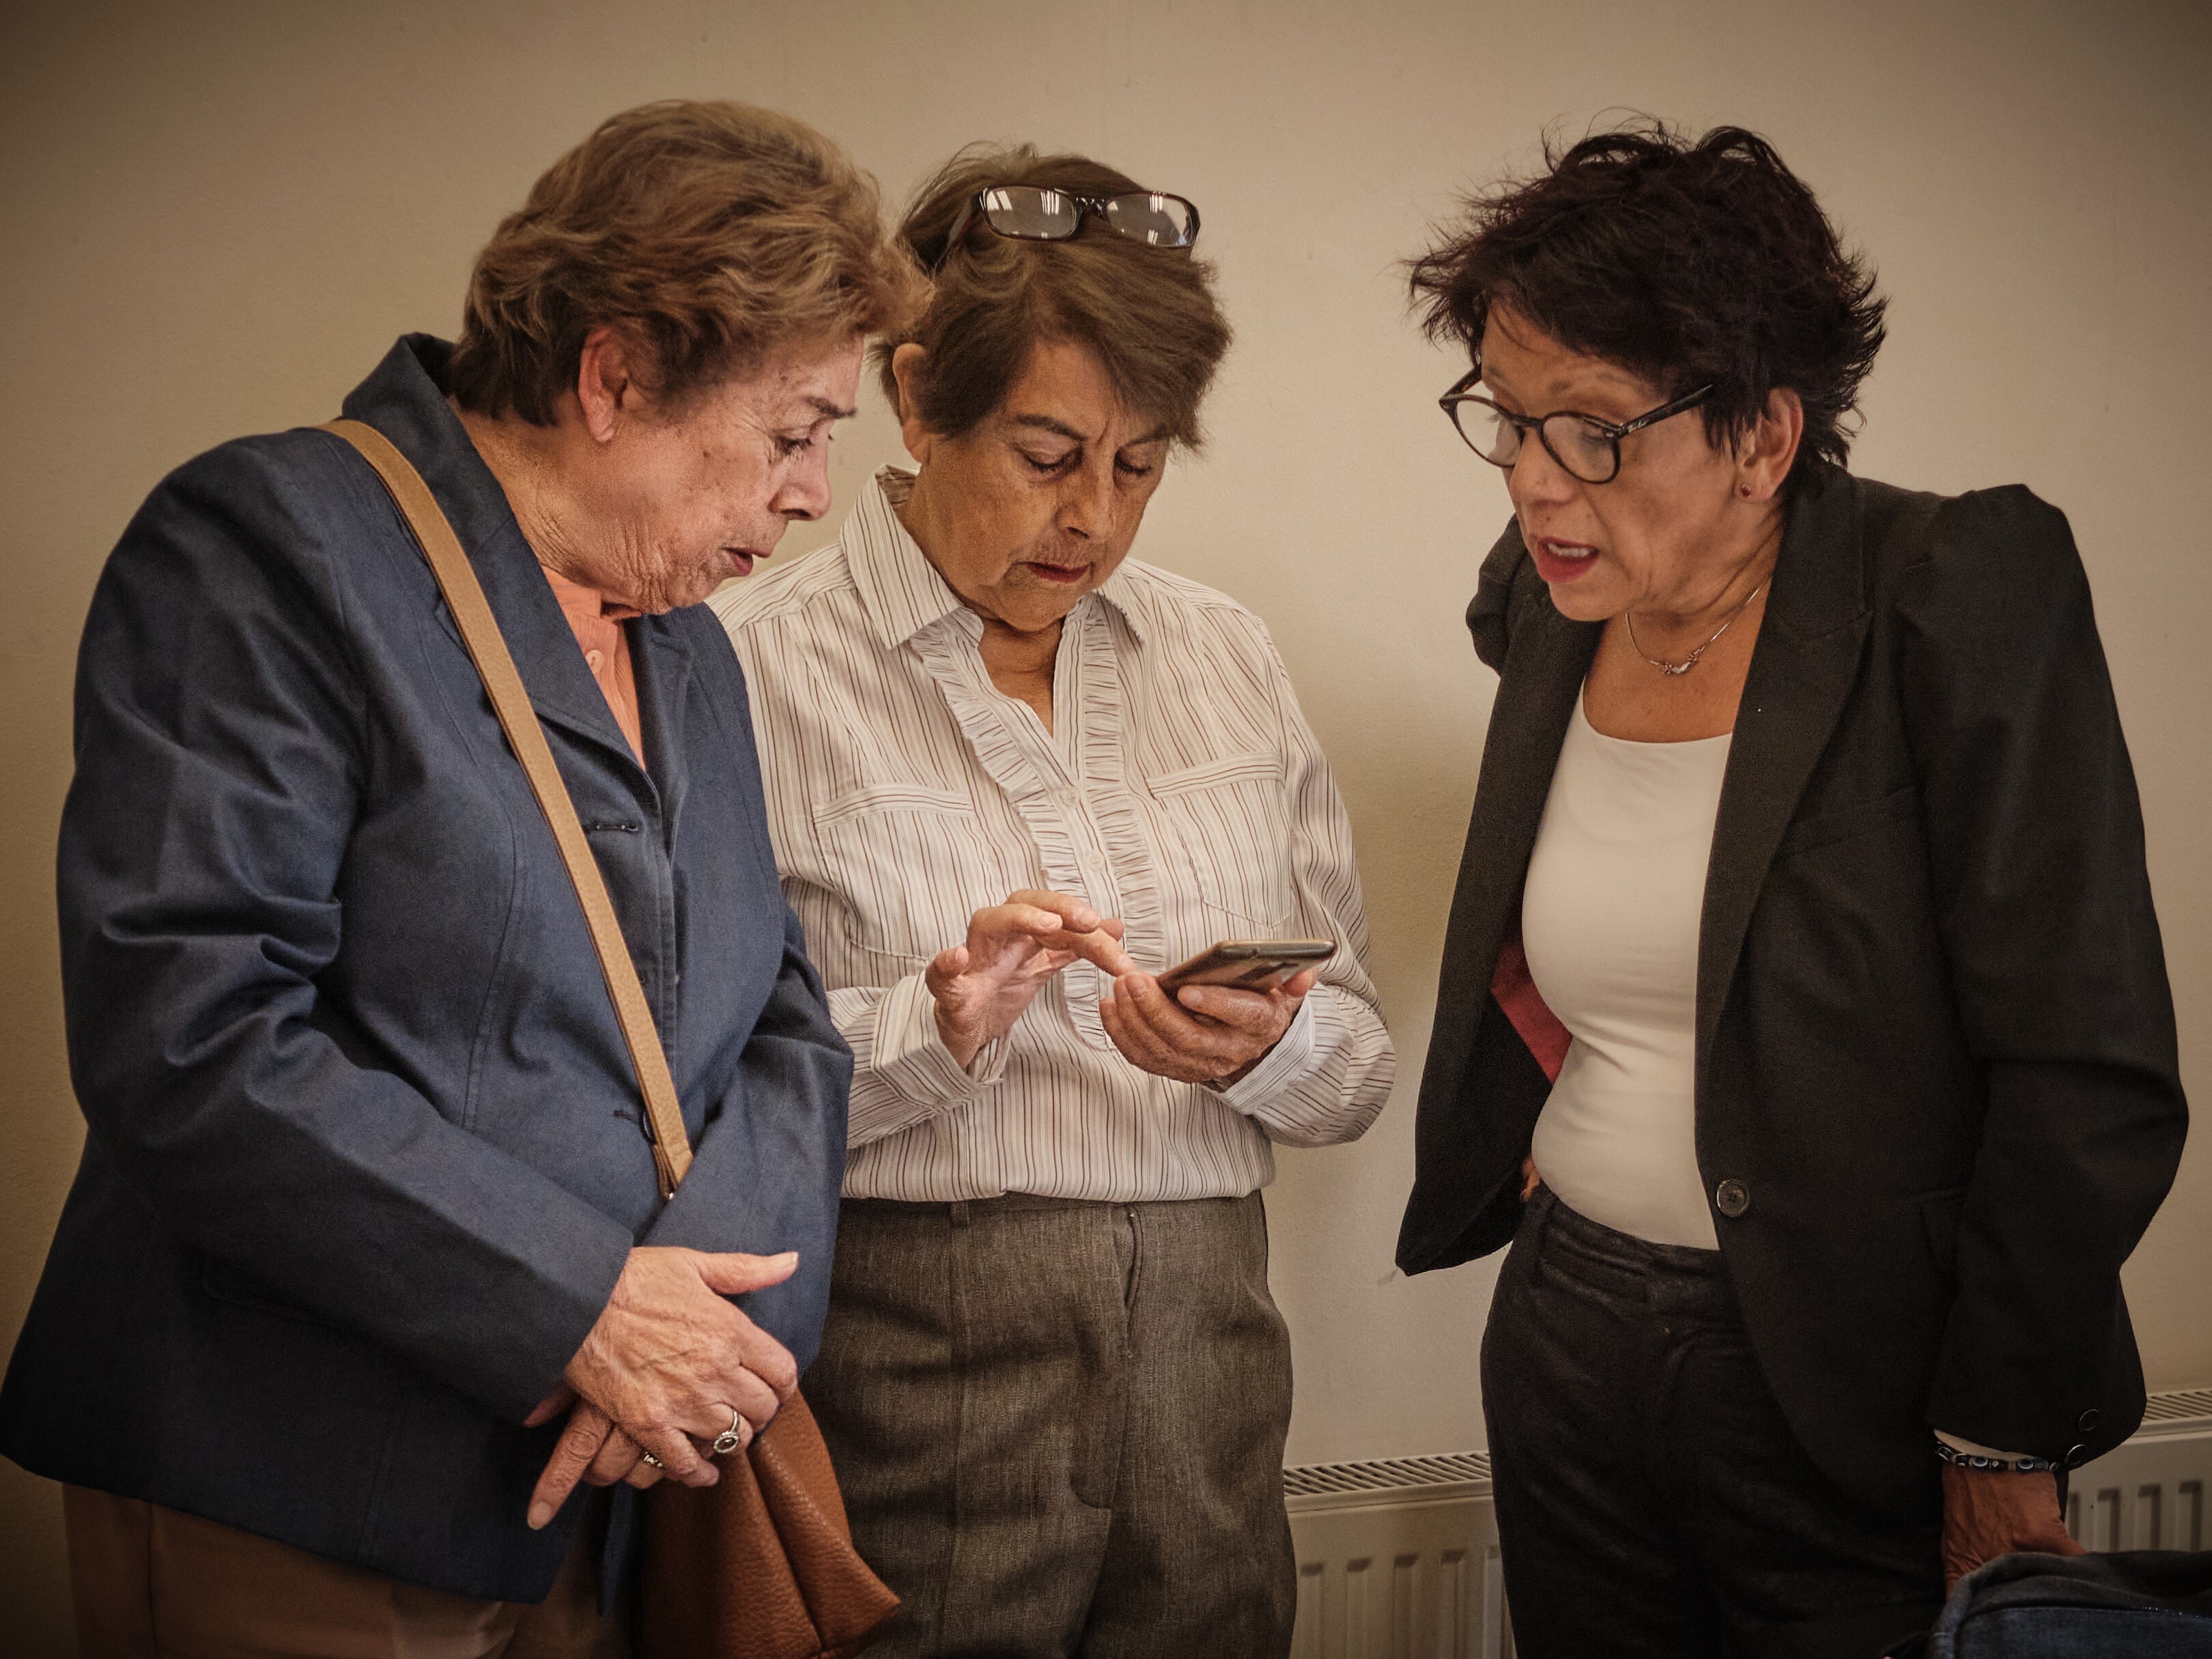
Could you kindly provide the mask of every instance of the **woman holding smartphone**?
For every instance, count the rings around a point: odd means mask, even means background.
[[[857,1061],[830,1328],[805,1387],[836,1456],[860,1548],[906,1601],[884,1652],[1283,1654],[1289,1647],[1295,1580],[1279,1475],[1291,1396],[1288,1340],[1267,1290],[1261,1188],[1272,1176],[1271,1142],[1318,1146],[1357,1138],[1388,1097],[1395,1059],[1363,962],[1366,939],[1348,826],[1333,781],[1261,623],[1231,599],[1126,557],[1172,450],[1197,443],[1199,404],[1230,337],[1193,245],[1197,210],[1091,161],[1022,150],[963,153],[924,188],[902,232],[937,287],[928,313],[878,354],[917,471],[879,473],[830,550],[716,601],[749,672],[779,867]],[[1333,953],[1268,991],[1190,982],[1167,994],[1155,975],[1224,939],[1325,939]]]

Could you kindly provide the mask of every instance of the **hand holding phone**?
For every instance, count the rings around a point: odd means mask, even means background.
[[[1284,1035],[1299,1004],[1283,987],[1334,953],[1334,942],[1326,939],[1225,940],[1155,978],[1138,973],[1118,980],[1114,996],[1100,1002],[1101,1017],[1109,1037],[1127,1060],[1142,1070],[1183,1082],[1212,1085],[1232,1083],[1249,1072]],[[1180,994],[1188,987],[1204,1008],[1186,1006]]]

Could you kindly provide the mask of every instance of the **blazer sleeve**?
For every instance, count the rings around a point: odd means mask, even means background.
[[[750,1316],[792,1352],[802,1372],[814,1359],[826,1313],[845,1153],[847,1101],[853,1072],[853,1054],[833,1024],[820,981],[805,954],[800,924],[786,907],[781,973],[741,1057],[738,1092],[726,1101],[698,1140],[694,1163],[674,1198],[663,1209],[641,1243],[769,1255],[796,1249],[799,1266],[784,1283],[736,1298]]]
[[[1531,567],[1516,523],[1510,521],[1484,560],[1466,618],[1480,660],[1501,676],[1482,749],[1481,770],[1450,907],[1431,1030],[1419,1093],[1415,1122],[1415,1175],[1396,1246],[1396,1262],[1408,1274],[1454,1266],[1506,1246],[1524,1210],[1516,1176],[1551,1082],[1542,1054],[1565,1043],[1522,968],[1516,980],[1518,927],[1508,910],[1522,874],[1500,847],[1533,840],[1550,770],[1547,757],[1540,778],[1527,774],[1544,740],[1528,733],[1527,681],[1510,663],[1516,637],[1534,638],[1551,601]],[[1577,684],[1584,658],[1559,659]]]
[[[1922,556],[1899,580],[1904,712],[1923,797],[1936,907],[1967,1044],[1986,1078],[1988,1103],[1958,1231],[1955,1294],[1929,1407],[1929,1423],[1981,1443],[2057,1456],[2085,1441],[2094,1450],[2129,1431],[2106,1403],[2141,1382],[2113,1372],[2135,1364],[2118,1273],[2172,1182],[2186,1126],[2171,999],[2148,878],[2137,794],[2081,562],[2063,515],[2019,487],[1960,497],[1938,513]]]
[[[360,549],[361,516],[331,504],[345,489],[282,439],[225,447],[161,485],[126,532],[97,586],[81,649],[76,699],[76,770],[60,829],[58,893],[69,1054],[88,1131],[166,1227],[193,1249],[250,1273],[310,1312],[397,1353],[510,1419],[519,1419],[551,1388],[603,1307],[631,1247],[629,1230],[444,1115],[404,1074],[358,1059],[320,982],[339,957],[351,826],[376,757],[335,570],[340,548]]]
[[[1530,562],[1516,521],[1510,521],[1480,568],[1477,592],[1470,603],[1465,617],[1479,660],[1493,671],[1502,673],[1510,648],[1512,632],[1529,599],[1527,592],[1516,592]]]

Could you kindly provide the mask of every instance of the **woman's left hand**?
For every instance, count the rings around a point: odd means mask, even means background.
[[[1153,975],[1134,971],[1114,981],[1114,995],[1100,1000],[1101,1018],[1106,1032],[1124,1057],[1140,1069],[1183,1082],[1203,1084],[1233,1081],[1252,1067],[1282,1037],[1316,978],[1305,969],[1277,989],[1265,993],[1218,986],[1185,986],[1170,1000]]]
[[[2002,1554],[2025,1552],[2071,1555],[2087,1552],[2068,1534],[2058,1502],[2055,1476],[2047,1474],[1975,1470],[1946,1463],[1942,1468],[1942,1556],[1947,1596],[1960,1577]]]
[[[612,1423],[599,1407],[578,1397],[572,1388],[563,1382],[534,1409],[523,1425],[533,1428],[566,1413],[568,1416],[562,1438],[582,1447],[597,1446],[581,1478],[586,1484],[604,1487],[622,1480],[641,1490],[659,1482],[664,1474],[659,1463],[647,1462],[643,1449]],[[540,1487],[544,1488],[547,1474],[541,1474]]]

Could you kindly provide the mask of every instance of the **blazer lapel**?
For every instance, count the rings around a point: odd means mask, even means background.
[[[1441,1091],[1440,1100],[1455,1093],[1465,1072],[1502,943],[1509,933],[1565,733],[1602,629],[1561,617],[1539,586],[1532,599],[1516,595],[1516,609],[1522,609],[1501,672],[1500,690],[1485,743],[1475,799],[1448,927],[1436,1018],[1422,1093]]]
[[[451,347],[428,336],[410,335],[399,340],[374,374],[344,400],[343,412],[382,431],[420,471],[471,560],[537,712],[544,720],[607,750],[636,772],[640,769],[522,533],[499,482],[483,461],[443,392]],[[435,602],[440,624],[459,646],[459,629],[441,599]]]
[[[550,584],[516,529],[466,549],[535,710],[543,721],[607,750],[634,771],[643,771],[588,666]],[[460,634],[441,598],[436,601],[440,625],[459,644]],[[641,657],[633,645],[633,663]]]
[[[1696,1066],[1700,1091],[1714,1036],[1751,917],[1780,840],[1857,678],[1871,616],[1864,583],[1860,505],[1854,482],[1838,469],[1823,467],[1810,477],[1791,511],[1765,617],[1741,702],[1718,808],[1702,915],[1697,992]]]

